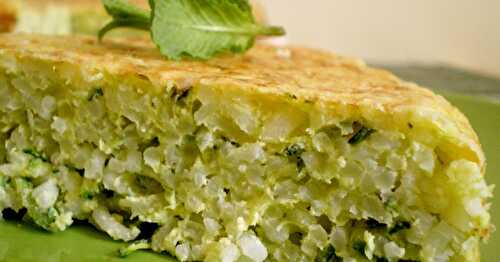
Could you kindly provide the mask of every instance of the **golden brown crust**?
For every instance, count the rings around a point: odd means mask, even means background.
[[[281,48],[262,45],[258,45],[244,55],[226,55],[206,62],[192,61],[169,61],[160,55],[155,47],[149,41],[139,40],[107,40],[100,45],[95,38],[79,37],[47,37],[31,35],[0,34],[0,53],[10,53],[17,57],[25,57],[80,65],[90,71],[104,71],[116,75],[137,75],[150,80],[160,93],[169,81],[189,81],[190,83],[225,87],[277,96],[293,94],[300,99],[315,101],[316,104],[332,109],[338,114],[344,117],[361,117],[375,127],[396,129],[410,135],[417,130],[432,133],[439,141],[443,141],[445,150],[452,148],[453,153],[476,162],[484,169],[485,160],[477,137],[465,116],[443,98],[426,89],[399,79],[387,71],[370,68],[360,61],[343,57],[323,51],[294,47]],[[408,128],[409,121],[416,127]]]

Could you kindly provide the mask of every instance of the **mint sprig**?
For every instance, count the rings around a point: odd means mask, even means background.
[[[198,59],[209,59],[223,52],[242,53],[252,47],[257,36],[276,36],[285,35],[283,27],[266,26],[257,24],[253,15],[251,6],[247,0],[149,0],[151,11],[143,10],[122,0],[102,0],[106,10],[112,17],[112,21],[99,31],[100,39],[108,32],[116,28],[127,27],[150,31],[152,40],[156,43],[161,53],[171,59],[177,60],[187,57]]]
[[[121,0],[103,0],[102,2],[107,13],[112,17],[112,21],[106,25],[98,32],[98,36],[101,41],[105,34],[114,29],[122,27],[126,27],[138,29],[143,30],[149,30],[151,26],[151,20],[150,13],[126,2]]]

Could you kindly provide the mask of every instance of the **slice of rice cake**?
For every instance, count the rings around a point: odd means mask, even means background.
[[[205,62],[189,61],[168,61],[158,53],[152,44],[138,40],[109,40],[102,44],[91,38],[0,34],[0,209],[27,210],[25,217],[48,231],[62,231],[72,224],[73,219],[88,220],[115,239],[130,241],[142,238],[147,239],[126,252],[138,247],[168,252],[180,260],[233,261],[479,261],[479,243],[490,231],[489,205],[492,189],[484,181],[485,159],[477,137],[466,118],[443,98],[414,84],[402,81],[388,72],[367,67],[363,62],[316,50],[258,45],[243,56],[228,55]]]

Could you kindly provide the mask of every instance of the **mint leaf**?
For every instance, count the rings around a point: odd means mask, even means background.
[[[114,19],[98,33],[100,38],[110,30],[120,27],[131,27],[151,31],[152,40],[156,43],[162,54],[171,59],[177,60],[186,57],[201,59],[209,59],[222,52],[243,53],[253,46],[256,37],[260,35],[269,36],[285,35],[284,29],[280,27],[270,27],[256,24],[251,7],[248,0],[152,0],[149,1],[152,10],[150,14],[125,2],[118,0],[102,0],[108,12]]]
[[[352,248],[359,253],[362,257],[366,257],[365,252],[365,250],[367,245],[365,241],[358,240],[353,243]]]
[[[39,159],[44,162],[48,162],[48,158],[38,151],[34,149],[28,148],[23,150],[23,153],[27,154],[33,157],[34,158]]]
[[[143,30],[150,30],[150,13],[126,2],[122,0],[102,0],[105,9],[110,16],[114,19],[101,29],[98,33],[98,38],[101,40],[105,34],[114,29],[121,27],[126,27],[138,29]]]
[[[104,92],[103,92],[102,88],[97,88],[93,90],[89,96],[87,100],[90,102],[91,101],[102,96],[104,96]]]
[[[249,49],[253,45],[256,35],[280,35],[284,33],[282,28],[274,27],[268,27],[257,25],[251,11],[248,1],[244,0],[209,0],[203,1],[193,0],[189,1],[183,0],[150,0],[153,9],[151,34],[153,41],[159,46],[161,53],[173,59],[179,59],[185,56],[203,59],[208,59],[221,52],[228,51],[235,53],[241,53]]]
[[[389,234],[394,234],[406,229],[410,229],[411,227],[411,223],[407,221],[397,221],[395,225],[389,230]]]
[[[315,259],[315,262],[331,262],[342,261],[342,258],[341,258],[337,256],[335,248],[331,245],[330,245],[325,248],[321,250]]]
[[[354,145],[358,144],[369,137],[369,136],[375,132],[375,130],[370,128],[362,127],[359,131],[354,134],[348,141],[349,144]]]

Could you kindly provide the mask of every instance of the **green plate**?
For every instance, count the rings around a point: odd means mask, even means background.
[[[52,262],[67,261],[78,262],[90,261],[94,262],[105,261],[126,261],[130,262],[141,261],[153,262],[158,261],[175,261],[170,256],[160,255],[149,252],[138,252],[133,254],[126,259],[117,258],[117,250],[124,244],[112,240],[104,234],[99,232],[87,225],[77,225],[64,232],[53,234],[25,225],[9,222],[0,222],[0,261],[17,262]],[[500,124],[500,104],[478,98],[456,95],[448,95],[447,98],[467,115],[479,136],[488,159],[487,179],[489,183],[500,185],[500,142],[499,136]],[[482,247],[483,261],[496,261],[498,257],[498,248],[500,244],[500,233],[494,233],[487,245]],[[496,194],[492,211],[493,223],[500,226],[500,195]]]
[[[0,222],[0,261],[11,262],[101,262],[125,261],[130,262],[138,261],[157,262],[172,262],[176,260],[166,255],[162,255],[143,251],[132,254],[126,260],[118,257],[118,249],[124,246],[123,242],[114,241],[103,233],[98,231],[89,225],[76,225],[65,231],[55,234],[46,232],[28,225],[11,222]]]

